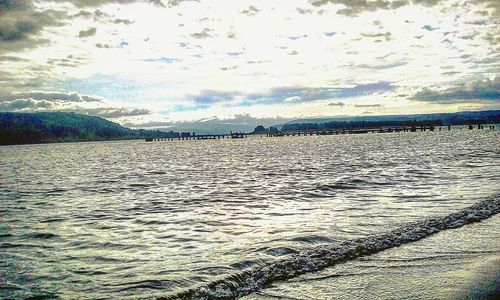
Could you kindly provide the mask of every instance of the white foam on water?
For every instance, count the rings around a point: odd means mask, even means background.
[[[245,270],[239,273],[232,274],[221,279],[175,294],[167,296],[160,299],[234,299],[251,293],[269,286],[272,282],[290,279],[308,272],[315,272],[343,261],[351,260],[361,256],[373,254],[381,251],[407,243],[420,240],[433,234],[448,229],[456,228],[486,219],[500,212],[500,194],[495,194],[469,207],[445,216],[424,219],[418,222],[411,223],[391,231],[354,240],[320,246],[308,249],[289,257]]]

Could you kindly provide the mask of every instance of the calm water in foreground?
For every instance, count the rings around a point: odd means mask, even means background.
[[[0,291],[2,296],[15,298],[42,295],[65,298],[119,298],[127,296],[142,298],[173,295],[179,292],[274,260],[283,259],[305,249],[377,234],[426,217],[445,216],[500,192],[500,132],[491,130],[451,130],[453,131],[327,136],[271,138],[252,138],[232,140],[159,142],[147,143],[139,141],[56,144],[0,147]],[[424,257],[434,252],[419,251],[415,256]],[[377,265],[367,261],[371,270],[377,270]],[[445,239],[440,248],[451,247]]]

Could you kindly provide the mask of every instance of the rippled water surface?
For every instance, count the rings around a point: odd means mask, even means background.
[[[0,147],[0,291],[7,297],[45,296],[66,298],[148,297],[169,295],[266,262],[292,255],[303,249],[376,234],[425,217],[446,215],[499,192],[500,156],[500,132],[491,130],[433,132],[239,139],[231,140],[158,142],[148,143],[139,141],[56,144]]]

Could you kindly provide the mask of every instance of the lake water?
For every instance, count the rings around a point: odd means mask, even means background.
[[[495,130],[455,130],[450,131],[326,136],[259,138],[161,142],[130,141],[31,145],[0,147],[0,291],[5,298],[40,296],[67,298],[103,298],[179,296],[181,291],[201,289],[201,285],[234,278],[234,290],[220,292],[220,296],[234,297],[245,286],[250,290],[259,290],[248,277],[236,275],[249,269],[265,273],[274,262],[288,261],[304,251],[313,251],[316,259],[321,260],[319,249],[377,235],[431,217],[440,218],[461,210],[485,199],[493,199],[487,208],[497,213],[500,189],[500,132]]]

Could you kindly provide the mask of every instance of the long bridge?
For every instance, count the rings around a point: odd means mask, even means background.
[[[405,127],[407,126],[393,127],[367,128],[345,129],[316,130],[296,131],[277,132],[257,133],[235,133],[231,132],[230,134],[215,134],[197,135],[193,134],[175,137],[159,138],[147,138],[146,142],[159,141],[188,140],[207,140],[226,139],[247,138],[248,136],[273,137],[298,136],[329,135],[352,134],[380,133],[401,132],[433,131],[440,131],[445,130],[450,131],[452,126],[449,125],[445,126],[434,126],[415,126]],[[484,129],[484,125],[479,124],[477,125],[466,125],[470,131],[477,127],[477,129]],[[493,130],[495,129],[495,125],[488,125],[488,129]]]
[[[238,133],[240,132],[232,133],[232,132],[229,134],[210,134],[200,135],[194,134],[184,135],[180,135],[176,137],[156,138],[146,138],[147,143],[148,142],[155,141],[163,141],[184,140],[207,140],[224,139],[229,138],[236,139],[249,137],[247,136],[251,134],[243,133]]]

